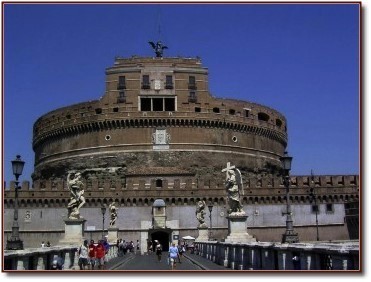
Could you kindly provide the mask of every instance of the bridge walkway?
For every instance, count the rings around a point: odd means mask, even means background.
[[[167,252],[164,252],[161,261],[158,261],[156,254],[143,255],[131,253],[125,255],[120,257],[116,257],[107,262],[105,266],[105,270],[126,271],[124,270],[133,271],[145,270],[152,271],[171,271],[170,267],[167,260]],[[210,271],[231,270],[225,267],[214,263],[204,258],[194,254],[186,253],[181,259],[181,263],[177,262],[176,266],[176,270],[181,271],[198,271],[203,270]]]

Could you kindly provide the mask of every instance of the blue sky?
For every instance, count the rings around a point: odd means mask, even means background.
[[[13,179],[10,162],[18,153],[27,162],[21,180],[30,180],[34,161],[32,146],[32,127],[37,118],[54,109],[85,101],[98,99],[104,92],[105,67],[112,66],[115,56],[153,56],[152,50],[147,42],[160,39],[169,47],[164,56],[200,56],[205,67],[209,67],[209,84],[211,93],[218,97],[241,99],[262,104],[278,110],[287,117],[289,138],[288,151],[293,158],[292,175],[309,175],[312,168],[315,174],[359,174],[359,20],[358,5],[340,4],[274,4],[183,4],[143,5],[113,4],[107,5],[7,4],[4,10],[4,62],[4,97],[3,112],[4,180],[8,181]]]

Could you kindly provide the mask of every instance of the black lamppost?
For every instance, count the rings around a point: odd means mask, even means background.
[[[15,184],[15,194],[14,211],[14,215],[12,229],[12,234],[10,240],[7,240],[7,249],[10,250],[22,250],[23,248],[23,241],[20,240],[19,235],[18,213],[18,190],[20,187],[18,186],[19,182],[18,181],[19,177],[22,173],[25,162],[21,160],[21,156],[17,155],[15,160],[12,161],[12,169],[16,179]]]
[[[208,206],[209,212],[210,224],[209,239],[210,240],[211,240],[212,234],[212,215],[213,205],[210,203]]]
[[[280,158],[280,160],[282,164],[284,172],[283,179],[284,185],[286,189],[286,230],[284,234],[282,236],[282,243],[295,243],[299,242],[299,238],[297,233],[294,232],[293,226],[292,213],[290,201],[290,180],[289,175],[291,168],[292,157],[288,156],[288,152],[284,152],[284,156]]]
[[[103,204],[101,208],[102,218],[102,240],[104,237],[104,224],[105,218],[106,208]]]
[[[317,204],[317,199],[315,190],[314,175],[312,169],[311,171],[311,184],[310,193],[312,200],[311,198],[312,202],[314,199],[314,205],[316,220],[316,240],[319,241],[319,231],[318,220],[318,216],[319,206]]]

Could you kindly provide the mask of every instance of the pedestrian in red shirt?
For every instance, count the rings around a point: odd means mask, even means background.
[[[88,249],[88,263],[90,267],[91,270],[95,270],[94,269],[96,262],[96,246],[93,239],[92,241],[91,239]]]
[[[102,270],[104,269],[105,250],[103,243],[103,240],[99,240],[98,245],[96,247],[96,257],[98,265],[98,268]]]

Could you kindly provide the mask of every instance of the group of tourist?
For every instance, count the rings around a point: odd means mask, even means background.
[[[122,239],[118,239],[116,244],[118,249],[118,256],[122,256],[126,254],[128,252],[132,253],[136,253],[140,251],[140,244],[138,239],[135,245],[133,241],[127,242]]]
[[[85,240],[78,250],[79,257],[78,264],[81,270],[87,270],[85,269],[94,270],[96,265],[100,271],[104,269],[104,265],[106,261],[106,256],[109,250],[110,246],[108,242],[106,237],[105,239],[99,240],[97,244],[92,239],[88,245],[88,240]]]
[[[176,262],[181,263],[181,258],[186,251],[186,247],[185,246],[180,244],[176,246],[175,242],[173,242],[169,249],[168,254],[168,264],[171,268],[173,271],[176,267]],[[161,262],[162,258],[162,256],[163,248],[161,244],[158,240],[154,240],[154,247],[155,253],[159,262]],[[152,245],[149,249],[151,249]]]
[[[47,247],[51,247],[51,243],[48,241],[47,241],[46,245],[44,241],[42,241],[41,246],[42,248]]]

